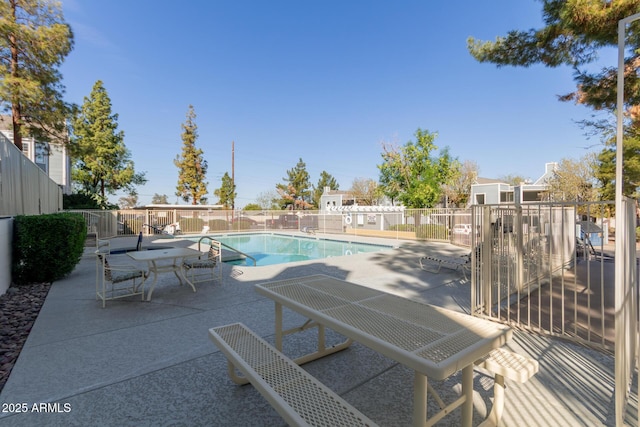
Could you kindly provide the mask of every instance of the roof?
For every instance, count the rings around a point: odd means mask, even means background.
[[[582,231],[586,233],[601,233],[604,231],[601,227],[594,223],[590,221],[581,221],[577,223],[580,225]]]

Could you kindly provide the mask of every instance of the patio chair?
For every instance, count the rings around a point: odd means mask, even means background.
[[[146,271],[132,265],[112,265],[109,261],[109,254],[102,248],[96,251],[96,299],[101,299],[103,309],[106,305],[106,301],[129,296],[141,295],[141,300],[144,300],[144,283],[148,275]]]
[[[439,273],[442,267],[461,272],[465,280],[467,280],[467,272],[471,272],[471,253],[455,257],[435,255],[422,256],[419,261],[421,269],[433,273]]]
[[[216,280],[216,270],[220,283],[222,283],[222,264],[221,255],[222,257],[221,243],[211,238],[209,250],[197,258],[186,258],[183,262],[183,271],[185,272],[185,276],[192,284],[203,282]],[[199,241],[198,245],[198,249],[202,252]]]

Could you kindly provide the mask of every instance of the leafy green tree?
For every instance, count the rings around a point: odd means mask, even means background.
[[[310,202],[311,198],[310,183],[310,177],[306,169],[306,166],[301,157],[295,167],[287,171],[287,178],[283,178],[284,184],[277,184],[276,189],[280,195],[284,205],[292,205],[294,209],[307,209],[313,206]]]
[[[72,121],[72,136],[69,150],[74,160],[72,175],[75,185],[79,186],[82,191],[95,197],[100,206],[107,207],[107,194],[114,194],[119,190],[133,191],[136,185],[141,185],[146,182],[145,173],[135,173],[134,163],[130,157],[130,153],[124,143],[124,132],[117,129],[118,114],[112,114],[111,101],[101,81],[98,80],[94,85],[89,97],[84,97],[84,102],[79,112]]]
[[[154,194],[152,197],[151,203],[154,204],[168,204],[168,199],[167,195],[161,195],[157,193],[154,193]]]
[[[199,203],[206,203],[207,186],[206,175],[208,166],[206,161],[203,157],[203,150],[196,147],[196,142],[198,135],[195,121],[196,115],[193,106],[189,105],[186,117],[186,122],[182,124],[182,137],[183,145],[181,155],[176,156],[174,163],[178,168],[179,172],[177,188],[175,194],[180,197],[186,202],[192,201],[193,206]]]
[[[610,156],[615,143],[615,120],[611,120],[617,108],[617,65],[598,69],[592,65],[602,51],[618,45],[617,29],[619,20],[640,12],[640,0],[571,0],[542,0],[544,28],[524,31],[513,30],[493,41],[478,41],[471,37],[468,40],[468,50],[478,61],[494,63],[498,66],[528,66],[540,63],[548,67],[568,66],[573,68],[576,90],[561,97],[562,101],[573,101],[597,110],[611,113],[604,120],[585,120],[582,124],[601,136],[606,146],[599,157],[600,176],[604,177],[603,189],[607,195],[609,170],[615,170],[615,156]],[[630,154],[625,157],[623,168],[626,176],[640,176],[640,162],[634,140],[640,137],[640,37],[638,37],[640,26],[636,21],[626,33],[625,45],[628,49],[625,58],[624,76],[625,122],[624,145],[631,144],[623,149]],[[638,180],[625,178],[623,193],[630,196],[636,193]]]
[[[11,109],[14,144],[22,151],[22,136],[30,135],[41,141],[53,141],[66,143],[66,121],[74,107],[63,101],[64,87],[61,82],[62,77],[57,68],[73,48],[73,34],[69,25],[65,23],[60,4],[56,2],[39,0],[0,0],[0,104],[5,109]]]
[[[353,182],[350,191],[351,194],[358,203],[367,206],[371,206],[376,204],[380,197],[380,193],[378,184],[374,179],[356,178]]]
[[[327,172],[323,170],[320,175],[319,181],[313,190],[313,203],[315,207],[319,207],[320,200],[325,188],[328,187],[332,190],[339,190],[339,185],[336,180],[332,175]]]
[[[224,205],[225,208],[233,208],[235,199],[237,195],[235,191],[236,187],[231,178],[226,171],[222,178],[221,187],[214,191],[214,195],[219,199],[218,203]]]
[[[262,210],[262,208],[259,204],[253,203],[248,203],[244,208],[245,211],[258,211]]]
[[[432,207],[439,202],[443,193],[443,186],[451,181],[453,171],[452,167],[454,160],[446,148],[440,151],[438,158],[431,155],[438,147],[434,144],[437,134],[421,130],[419,127],[415,133],[415,142],[410,141],[400,148],[384,144],[382,153],[383,163],[379,166],[381,191],[393,200],[399,200],[406,208],[419,208]]]

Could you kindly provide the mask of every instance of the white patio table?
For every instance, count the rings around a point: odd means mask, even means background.
[[[461,313],[430,305],[323,275],[314,275],[255,285],[257,292],[275,301],[276,346],[281,352],[283,335],[294,333],[314,326],[318,327],[318,352],[296,360],[300,364],[345,348],[354,340],[414,370],[413,426],[431,426],[456,408],[462,405],[462,426],[471,426],[473,407],[473,363],[510,340],[513,333],[509,327]],[[427,378],[442,380],[462,369],[462,395],[427,420],[427,391],[428,387]],[[303,326],[283,331],[282,305],[311,319]],[[328,349],[324,345],[324,326],[349,338],[345,343]]]
[[[195,286],[186,277],[183,270],[183,260],[186,258],[202,256],[201,252],[197,250],[189,248],[169,248],[167,249],[158,249],[138,251],[127,252],[127,255],[136,261],[144,261],[148,263],[149,271],[154,274],[154,278],[147,295],[147,301],[150,301],[153,291],[158,279],[158,274],[162,272],[174,272],[181,285],[183,280],[190,285],[194,292],[196,292]],[[159,264],[158,261],[172,260],[172,264]]]

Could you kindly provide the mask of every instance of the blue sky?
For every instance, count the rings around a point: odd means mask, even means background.
[[[302,157],[314,185],[324,169],[336,178],[342,190],[348,190],[356,177],[377,179],[383,141],[400,145],[412,139],[417,127],[438,133],[436,145],[449,148],[454,158],[478,162],[481,176],[493,178],[513,174],[535,179],[543,174],[545,163],[567,158],[578,159],[586,153],[585,147],[599,142],[587,139],[576,121],[589,117],[592,111],[570,103],[559,102],[556,97],[574,90],[571,68],[502,68],[476,62],[465,49],[468,36],[490,41],[510,30],[541,27],[541,3],[533,0],[455,1],[261,1],[63,0],[63,13],[75,34],[75,47],[61,67],[68,101],[81,104],[97,80],[103,81],[137,170],[146,172],[148,183],[138,188],[140,204],[149,203],[154,193],[167,195],[174,204],[178,171],[172,160],[181,152],[181,127],[190,104],[194,106],[199,135],[197,142],[209,164],[209,203],[218,202],[213,194],[225,172],[231,173],[231,145],[235,141],[236,208],[255,202],[256,195],[274,189]],[[615,64],[615,56],[603,60]]]

